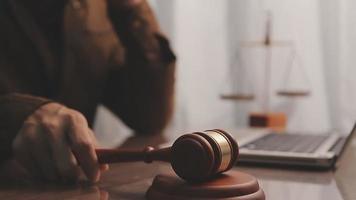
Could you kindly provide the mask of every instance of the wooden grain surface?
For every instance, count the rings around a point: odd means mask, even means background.
[[[43,200],[47,199],[88,200],[125,199],[144,199],[144,195],[156,174],[171,172],[170,165],[159,163],[154,163],[149,165],[144,163],[118,164],[111,165],[109,171],[104,173],[100,182],[96,184],[92,185],[85,181],[82,181],[75,185],[67,186],[69,185],[44,184],[34,182],[25,177],[21,171],[17,169],[13,162],[10,162],[0,168],[0,199],[16,200],[21,199],[34,199]],[[350,147],[345,153],[336,172],[329,171],[323,172],[295,170],[245,167],[236,167],[232,170],[238,170],[252,174],[257,177],[265,192],[268,199],[277,200],[312,199],[319,200],[352,200],[356,199],[356,194],[355,190],[356,186],[356,141],[353,141]],[[141,148],[147,144],[154,145],[167,141],[164,137],[158,136],[152,136],[150,137],[128,138],[123,144],[124,147],[137,147]]]

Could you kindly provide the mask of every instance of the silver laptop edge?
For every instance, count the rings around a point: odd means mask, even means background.
[[[240,148],[240,154],[239,161],[245,163],[266,164],[289,165],[310,167],[321,168],[328,168],[333,166],[338,156],[332,151],[330,151],[333,147],[339,140],[341,136],[337,134],[330,134],[327,139],[315,152],[311,153],[282,152],[278,151],[253,150],[245,148]],[[258,134],[252,134],[239,140],[239,145],[242,146],[258,139],[270,133],[270,131],[266,130]],[[356,123],[355,125],[348,135],[347,141],[356,131]],[[347,146],[347,142],[343,145]]]

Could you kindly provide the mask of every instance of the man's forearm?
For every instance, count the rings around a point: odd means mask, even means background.
[[[169,46],[168,41],[160,34],[158,26],[152,12],[147,4],[144,0],[139,6],[129,11],[121,12],[112,7],[110,9],[111,18],[122,43],[125,49],[125,64],[123,68],[114,70],[109,79],[107,86],[105,102],[107,106],[116,113],[132,128],[141,133],[154,133],[159,131],[164,128],[171,116],[173,107],[174,78],[175,64],[175,57]]]

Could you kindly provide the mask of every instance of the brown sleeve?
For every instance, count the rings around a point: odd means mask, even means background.
[[[6,94],[0,95],[0,163],[12,157],[12,143],[17,133],[21,127],[26,118],[38,108],[46,103],[50,102],[50,100],[42,98],[29,95],[15,93]]]
[[[110,14],[115,28],[124,47],[125,51],[125,60],[123,66],[114,68],[109,75],[106,86],[104,104],[121,118],[122,120],[139,134],[148,134],[159,133],[167,124],[171,116],[173,108],[174,81],[175,67],[175,56],[171,50],[168,42],[159,32],[157,24],[148,4],[144,1],[140,6],[129,12],[116,12],[115,8],[111,8]]]

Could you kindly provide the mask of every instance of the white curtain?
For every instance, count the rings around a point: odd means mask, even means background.
[[[247,125],[248,112],[261,110],[264,88],[263,81],[265,70],[263,66],[264,52],[258,51],[244,56],[248,63],[247,71],[242,75],[237,72],[238,79],[243,80],[240,84],[247,84],[249,89],[256,95],[257,99],[251,103],[241,102],[222,101],[219,97],[223,92],[233,89],[232,67],[236,66],[236,49],[241,41],[262,40],[264,35],[265,11],[269,10],[273,17],[273,39],[293,41],[302,66],[306,69],[306,77],[311,81],[306,84],[313,94],[307,98],[289,99],[276,96],[274,92],[282,87],[285,76],[285,65],[281,64],[287,58],[284,50],[274,50],[272,61],[272,78],[270,94],[271,101],[270,105],[271,111],[285,112],[288,116],[288,131],[307,131],[313,133],[325,133],[329,130],[334,129],[343,132],[348,132],[356,119],[356,62],[356,11],[356,3],[352,0],[271,0],[267,1],[257,0],[227,0],[223,1],[209,0],[150,0],[162,27],[163,31],[167,34],[178,57],[176,95],[176,111],[172,126],[178,130],[182,127],[192,129],[204,129],[220,127],[242,127]],[[100,110],[96,129],[102,132],[117,132],[118,123],[112,117],[108,117],[107,113]],[[305,84],[303,79],[296,83]]]
[[[323,45],[323,59],[325,68],[326,84],[328,99],[328,107],[330,110],[330,122],[332,127],[338,130],[345,132],[349,131],[356,119],[356,36],[356,15],[355,11],[356,7],[356,2],[352,0],[318,0],[321,8],[321,21]]]

